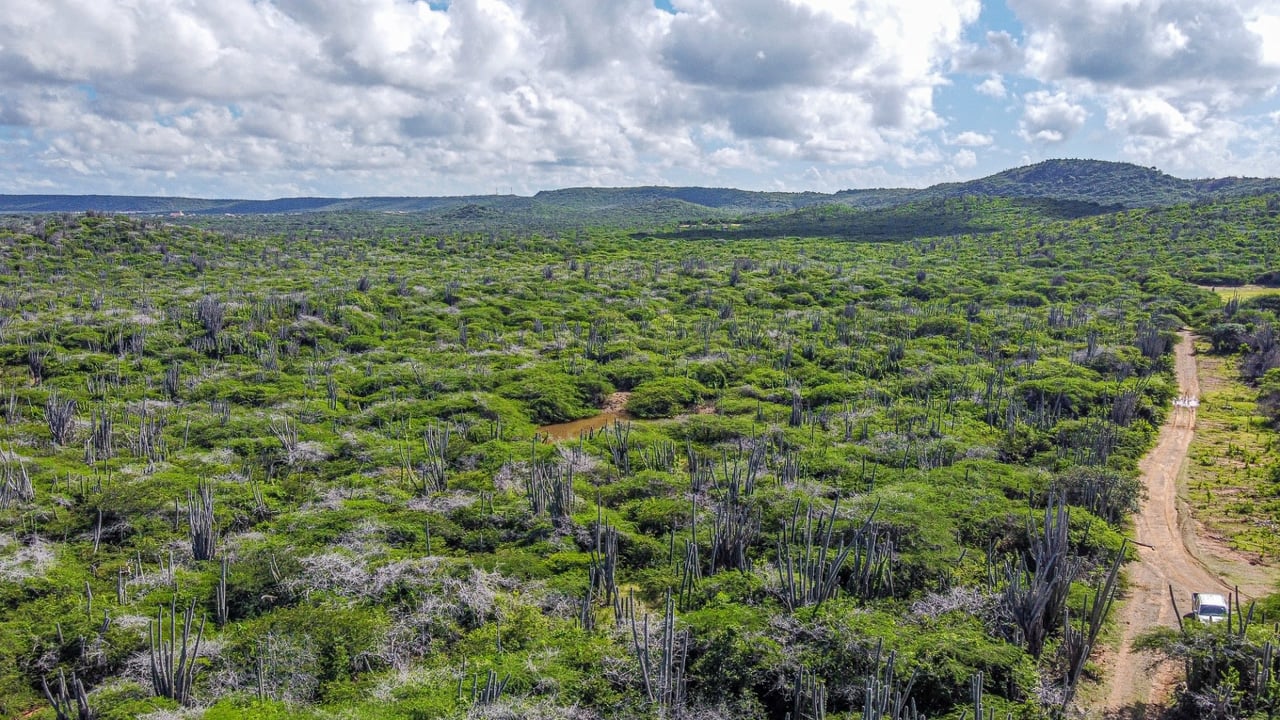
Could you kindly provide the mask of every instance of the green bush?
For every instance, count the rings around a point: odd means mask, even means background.
[[[164,698],[153,697],[149,688],[144,688],[131,681],[103,689],[93,694],[91,705],[98,720],[133,720],[149,713],[164,711],[177,711],[180,706],[175,701]]]
[[[539,425],[558,423],[591,416],[597,412],[596,407],[578,384],[575,378],[564,373],[547,369],[539,372],[522,373],[519,377],[499,387],[497,392],[504,397],[522,401],[528,409],[530,420]],[[596,384],[597,390],[607,386]],[[592,392],[592,386],[587,385],[588,392]]]
[[[635,388],[628,400],[626,408],[629,413],[639,418],[654,418],[669,417],[691,409],[708,392],[701,383],[689,378],[669,377],[646,382]]]
[[[366,352],[379,347],[379,342],[378,338],[368,335],[349,335],[343,342],[343,347],[347,352],[356,353]]]
[[[635,524],[638,530],[647,534],[660,537],[665,535],[675,528],[687,526],[690,512],[689,504],[682,500],[670,497],[653,497],[630,501],[621,508],[624,516]]]
[[[256,657],[258,639],[270,635],[286,638],[305,645],[308,649],[305,662],[301,657],[288,658],[291,673],[308,675],[316,680],[318,699],[323,699],[330,693],[343,693],[351,681],[370,669],[382,669],[383,663],[377,651],[386,635],[389,621],[383,610],[376,608],[349,607],[311,604],[276,610],[253,620],[242,627],[242,634],[230,650],[233,656],[247,660]]]
[[[604,367],[603,372],[619,391],[629,391],[640,385],[661,375],[662,371],[658,365],[649,363],[629,362],[625,363],[612,363]]]

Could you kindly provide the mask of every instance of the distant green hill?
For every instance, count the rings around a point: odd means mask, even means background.
[[[1126,163],[1091,160],[1062,160],[1058,159],[1008,170],[974,181],[938,185],[921,191],[912,198],[968,196],[1046,198],[1131,207],[1154,207],[1280,191],[1280,178],[1228,178],[1197,180],[1180,179],[1151,168]]]
[[[799,237],[824,237],[868,241],[883,241],[995,232],[1030,222],[1076,219],[1114,211],[1120,208],[1090,202],[1041,198],[966,196],[918,199],[888,207],[859,209],[840,204],[826,204],[783,213],[745,217],[734,223],[712,222],[685,225],[660,236],[694,238],[711,236],[722,238]]]
[[[244,216],[325,213],[414,213],[415,225],[432,229],[468,231],[514,229],[536,232],[592,226],[657,229],[684,226],[742,220],[753,234],[805,234],[812,232],[878,237],[908,229],[935,234],[947,231],[980,231],[986,221],[965,206],[945,203],[960,198],[1001,198],[1021,201],[982,211],[1018,212],[1029,217],[1068,218],[1122,208],[1149,207],[1280,192],[1280,180],[1249,178],[1186,180],[1133,164],[1090,160],[1051,160],[970,181],[942,184],[922,189],[855,189],[828,194],[813,192],[767,192],[697,187],[572,188],[540,192],[532,196],[498,195],[443,197],[288,198],[255,200],[89,195],[0,195],[0,213],[106,212],[151,215]]]

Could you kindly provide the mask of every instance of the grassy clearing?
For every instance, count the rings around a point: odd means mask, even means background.
[[[1258,297],[1276,295],[1280,296],[1280,288],[1267,287],[1256,285],[1244,285],[1242,286],[1200,286],[1201,288],[1215,293],[1224,301],[1235,299],[1242,302]]]
[[[1280,536],[1275,518],[1280,511],[1280,500],[1273,491],[1274,482],[1269,478],[1271,464],[1280,445],[1275,432],[1267,427],[1256,406],[1257,391],[1244,382],[1239,375],[1237,358],[1209,355],[1207,343],[1198,343],[1198,363],[1203,402],[1198,411],[1196,436],[1190,448],[1186,475],[1189,500],[1196,509],[1198,518],[1220,534],[1239,551],[1273,557],[1280,553]]]

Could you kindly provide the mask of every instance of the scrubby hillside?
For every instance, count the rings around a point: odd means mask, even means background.
[[[573,188],[540,192],[532,196],[492,195],[442,197],[373,197],[351,198],[302,197],[261,200],[85,195],[0,195],[0,213],[104,212],[158,215],[182,213],[197,215],[270,215],[320,213],[411,213],[441,225],[440,231],[492,230],[549,232],[579,227],[648,228],[689,221],[718,220],[800,211],[817,206],[892,211],[902,207],[963,197],[1032,200],[1051,206],[1116,208],[1152,207],[1280,192],[1280,182],[1274,179],[1234,178],[1187,180],[1166,175],[1158,170],[1125,163],[1084,160],[1050,160],[1035,165],[1011,169],[985,178],[918,189],[854,189],[835,193],[746,191],[729,188],[673,187]]]

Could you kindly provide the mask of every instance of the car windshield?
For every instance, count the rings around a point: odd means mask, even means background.
[[[1200,609],[1201,614],[1209,616],[1217,616],[1226,614],[1226,609],[1224,606],[1216,605],[1202,605]]]

